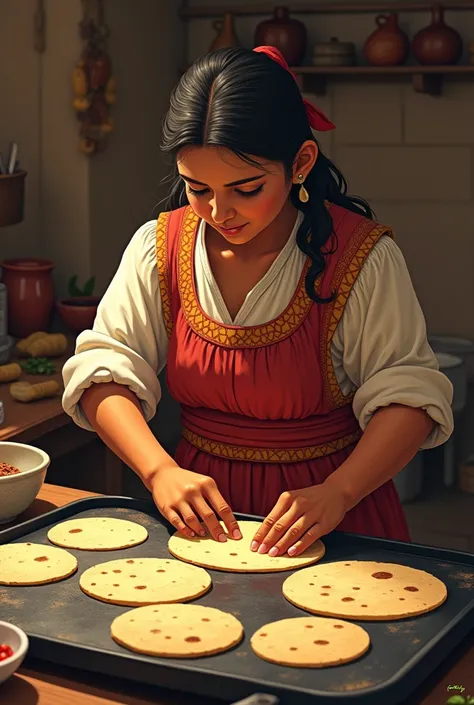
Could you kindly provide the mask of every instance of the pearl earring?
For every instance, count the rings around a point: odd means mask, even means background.
[[[301,202],[306,203],[309,201],[309,196],[308,192],[304,186],[303,183],[303,178],[304,178],[302,174],[298,174],[298,181],[300,184],[299,195],[299,199]]]

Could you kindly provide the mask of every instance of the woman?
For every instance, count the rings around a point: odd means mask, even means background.
[[[93,329],[78,336],[76,351],[64,368],[64,409],[82,427],[92,430],[140,476],[164,516],[180,531],[191,537],[207,529],[217,541],[242,538],[233,511],[262,515],[266,518],[250,547],[262,553],[296,555],[334,529],[406,541],[411,539],[392,478],[422,449],[442,444],[452,434],[452,389],[427,342],[425,324],[404,260],[387,227],[377,224],[366,201],[347,196],[345,179],[323,154],[311,131],[333,129],[333,124],[303,98],[281,54],[273,48],[219,50],[196,61],[174,90],[163,130],[163,150],[175,156],[167,210],[137,230],[98,309]],[[169,392],[181,403],[183,436],[173,460],[147,427],[161,395],[157,374],[166,364]]]

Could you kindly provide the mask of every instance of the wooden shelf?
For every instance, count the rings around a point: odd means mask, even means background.
[[[290,68],[296,76],[301,89],[305,92],[321,95],[326,94],[327,82],[331,77],[356,78],[364,79],[381,77],[401,77],[405,76],[411,78],[414,91],[435,96],[441,95],[444,76],[474,77],[474,65],[433,66],[407,65],[388,67],[381,67],[365,65],[328,67],[312,66],[305,65]],[[180,74],[184,74],[188,67],[180,68]]]
[[[321,95],[326,92],[327,79],[334,76],[367,78],[368,77],[387,77],[406,76],[411,77],[414,90],[419,93],[426,93],[432,95],[440,95],[442,91],[443,77],[449,75],[455,75],[465,77],[474,76],[474,65],[434,66],[406,65],[387,67],[367,66],[362,65],[358,66],[327,67],[311,66],[304,66],[292,67],[292,71],[298,76],[302,90]]]
[[[325,2],[305,3],[295,3],[289,10],[291,15],[300,14],[349,14],[391,12],[430,12],[434,2],[410,2],[406,1],[380,2],[375,1],[354,3],[330,1]],[[253,5],[217,6],[180,7],[179,13],[182,18],[215,17],[222,16],[228,11],[235,15],[273,15],[275,5],[258,3]],[[474,0],[444,0],[442,4],[445,10],[474,10]]]

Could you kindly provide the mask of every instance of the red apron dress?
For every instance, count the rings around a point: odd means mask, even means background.
[[[337,383],[330,351],[332,338],[355,280],[372,247],[383,234],[391,235],[390,230],[343,208],[331,204],[330,209],[338,245],[317,282],[317,290],[324,298],[336,291],[336,299],[328,304],[316,304],[305,293],[305,277],[310,261],[306,261],[296,290],[287,307],[276,319],[261,325],[242,327],[224,325],[208,317],[199,305],[194,274],[194,255],[199,219],[190,206],[160,214],[157,225],[156,255],[165,324],[168,332],[167,383],[171,394],[181,405],[182,437],[174,457],[180,467],[213,477],[233,511],[267,516],[283,491],[303,488],[322,483],[349,455],[362,434],[352,409],[352,396],[344,396]],[[405,541],[411,540],[401,504],[393,481],[389,481],[365,498],[347,513],[337,530]]]

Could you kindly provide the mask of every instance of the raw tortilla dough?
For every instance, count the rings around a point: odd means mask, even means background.
[[[211,585],[211,577],[204,569],[173,560],[154,558],[132,558],[105,562],[87,569],[80,577],[80,586],[84,593],[99,600],[114,604],[133,606],[180,602],[191,600],[207,592]]]
[[[251,638],[250,643],[253,650],[260,658],[275,663],[288,666],[319,668],[347,663],[358,658],[368,651],[370,644],[369,634],[362,627],[342,620],[319,617],[301,617],[280,620],[262,626]]]
[[[111,636],[118,643],[135,652],[156,656],[191,658],[216,654],[230,649],[242,640],[244,631],[242,625],[233,615],[214,608],[196,605],[175,604],[158,606],[154,605],[136,608],[116,617],[111,626]]]
[[[424,571],[400,564],[364,561],[342,561],[326,563],[303,570],[288,577],[283,584],[283,595],[293,604],[312,613],[329,616],[351,618],[359,620],[393,620],[423,614],[440,606],[447,599],[447,589],[444,583],[434,576]]]
[[[228,539],[226,543],[221,543],[209,536],[203,537],[187,538],[177,532],[170,538],[168,545],[169,552],[180,560],[205,567],[231,572],[275,572],[296,569],[319,561],[325,555],[325,548],[322,542],[318,540],[300,556],[292,557],[286,555],[271,557],[267,554],[259,554],[250,550],[250,544],[261,523],[257,521],[240,521],[239,525],[243,538],[239,540]]]
[[[149,537],[146,529],[138,523],[126,520],[113,518],[101,518],[86,518],[69,520],[58,524],[49,530],[47,536],[52,543],[57,545],[81,550],[96,551],[116,550],[131,547],[142,543]]]
[[[78,564],[75,556],[62,549],[46,545],[31,543],[13,543],[0,546],[0,584],[9,585],[38,585],[56,582],[70,576],[76,572]]]

